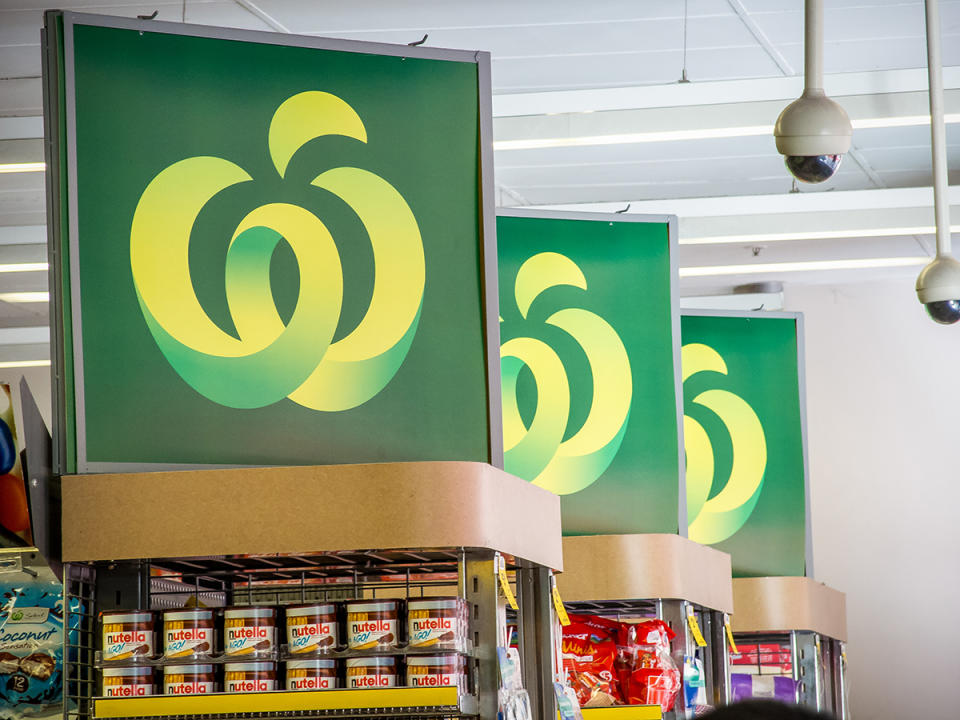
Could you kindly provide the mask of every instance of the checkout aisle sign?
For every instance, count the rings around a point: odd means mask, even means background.
[[[563,532],[567,535],[678,531],[679,459],[679,387],[675,307],[671,300],[674,274],[668,218],[530,212],[501,210],[497,219],[500,304],[501,359],[505,470],[561,495]]]
[[[794,314],[698,314],[694,310],[682,317],[682,360],[687,504],[690,539],[730,553],[735,576],[806,575],[807,566],[806,470],[799,348],[802,338],[802,317]]]
[[[484,296],[483,247],[481,156],[481,94],[487,92],[486,55],[380,46],[64,14],[67,98],[75,98],[75,135],[68,135],[68,153],[76,152],[75,183],[67,192],[77,223],[62,240],[70,265],[66,344],[77,354],[75,426],[68,412],[63,423],[77,434],[76,465],[67,453],[67,472],[165,465],[321,464],[415,460],[497,460],[490,439]]]

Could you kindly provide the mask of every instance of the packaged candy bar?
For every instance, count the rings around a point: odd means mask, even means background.
[[[37,579],[25,573],[16,573],[0,577],[0,716],[6,720],[62,717],[63,636],[64,628],[62,585],[47,571]]]

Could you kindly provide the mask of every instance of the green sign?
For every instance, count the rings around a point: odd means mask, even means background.
[[[161,465],[318,464],[416,460],[499,461],[499,417],[491,424],[484,296],[496,287],[484,269],[484,182],[491,172],[478,149],[489,143],[481,107],[489,82],[486,55],[148,23],[66,13],[63,21],[69,231],[62,234],[69,297],[63,296],[65,347],[72,345],[76,417],[64,410],[63,424],[78,442],[66,468],[84,471]]]
[[[807,544],[805,448],[799,346],[802,336],[802,320],[800,315],[755,313],[748,316],[724,314],[692,314],[682,316],[682,355],[687,506],[690,539],[731,553],[735,576],[803,575],[808,573]]]
[[[564,534],[678,532],[679,456],[679,391],[676,317],[672,300],[675,271],[672,262],[672,240],[667,218],[647,219],[631,216],[503,211],[497,217],[504,446],[505,470],[561,495]]]

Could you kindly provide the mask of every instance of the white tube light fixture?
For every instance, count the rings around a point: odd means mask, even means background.
[[[21,360],[17,361],[0,361],[0,369],[20,368],[43,367],[48,367],[52,364],[50,360]]]
[[[769,135],[775,130],[773,125],[718,128],[704,128],[684,130],[650,131],[652,132],[552,138],[538,138],[494,141],[494,150],[501,151],[630,144],[761,136]],[[913,115],[907,116],[876,118],[865,118],[850,121],[854,129],[874,129],[919,126],[930,125],[930,115]],[[948,124],[960,123],[960,113],[945,114],[945,120]]]
[[[39,172],[43,172],[45,169],[45,162],[23,162],[21,163],[8,163],[0,164],[0,173],[16,173]]]
[[[917,257],[866,258],[814,261],[767,263],[713,266],[683,267],[678,270],[680,278],[751,274],[766,274],[800,272],[818,272],[836,270],[850,270],[907,267],[923,265],[929,262],[929,257],[921,256]]]
[[[679,238],[679,244],[686,245],[733,244],[744,243],[775,242],[854,238],[907,236],[912,235],[933,235],[936,231],[935,226],[908,226],[906,227],[888,227],[816,231],[804,231],[777,233],[762,233],[739,235],[707,236],[684,238]],[[960,232],[960,225],[950,227],[954,231]]]
[[[0,264],[0,273],[27,272],[44,271],[48,270],[48,263],[44,262],[40,262],[38,263],[22,263]]]
[[[45,291],[40,292],[18,292],[0,293],[0,301],[10,303],[42,303],[49,302],[49,293]]]

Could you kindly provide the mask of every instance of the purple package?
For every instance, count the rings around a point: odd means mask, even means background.
[[[747,674],[733,673],[731,677],[731,687],[733,702],[737,702],[754,698],[774,699],[785,703],[792,704],[796,703],[796,686],[794,681],[791,677],[751,675]]]

